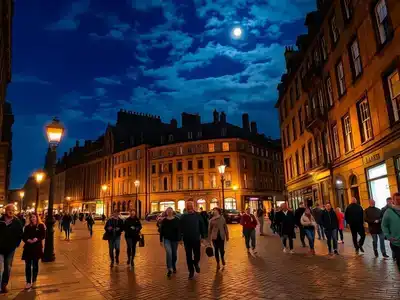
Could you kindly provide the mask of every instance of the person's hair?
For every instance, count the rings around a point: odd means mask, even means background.
[[[341,212],[341,208],[340,207],[336,207],[336,211],[337,210]]]
[[[222,212],[221,209],[219,207],[215,207],[212,209],[218,211],[218,212],[221,216]]]
[[[389,197],[385,200],[388,201],[392,200],[392,197]]]
[[[29,216],[29,224],[32,224],[32,217],[35,216],[36,216],[37,222],[37,224],[43,224],[43,223],[40,216],[36,213],[31,213]]]

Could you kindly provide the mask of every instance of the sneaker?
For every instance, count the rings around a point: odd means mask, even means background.
[[[337,250],[334,250],[334,254],[336,255],[340,255],[339,254]]]
[[[311,254],[313,255],[317,255],[316,254],[315,250],[311,250]]]
[[[167,275],[167,277],[171,277],[172,273],[172,271],[170,270],[168,270]]]
[[[188,279],[190,280],[194,278],[194,272],[190,272],[189,275]]]
[[[290,254],[294,254],[296,252],[294,250],[290,250]]]
[[[25,288],[27,290],[28,290],[32,287],[31,283],[26,283]]]
[[[359,249],[357,249],[355,251],[357,256],[358,254],[359,256]]]
[[[196,273],[200,273],[200,268],[198,264],[196,264],[194,265]]]
[[[378,258],[379,256],[378,252],[376,249],[374,252],[375,257]]]
[[[364,250],[362,246],[360,244],[359,248],[362,253],[364,253]]]
[[[286,253],[287,253],[287,249],[285,248],[283,248],[283,252]]]
[[[383,254],[384,259],[388,259],[390,257],[386,254],[387,253]]]

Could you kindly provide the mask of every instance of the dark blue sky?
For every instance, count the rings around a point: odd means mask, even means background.
[[[226,111],[229,123],[240,124],[242,112],[248,112],[251,119],[257,121],[259,130],[273,137],[279,137],[277,114],[273,107],[277,97],[276,86],[285,67],[283,54],[285,45],[294,45],[297,34],[305,32],[304,23],[305,13],[315,8],[315,0],[78,0],[42,0],[28,1],[16,0],[13,30],[12,82],[9,86],[7,98],[12,104],[15,117],[13,144],[12,180],[11,188],[19,188],[33,171],[43,165],[47,145],[44,135],[44,125],[56,114],[66,126],[67,132],[59,151],[59,155],[73,145],[77,139],[94,139],[104,132],[108,122],[115,122],[116,112],[121,108],[160,115],[167,123],[173,116],[179,120],[181,111],[200,113],[204,121],[211,120],[213,108]],[[245,34],[237,41],[231,37],[232,28],[239,24]]]

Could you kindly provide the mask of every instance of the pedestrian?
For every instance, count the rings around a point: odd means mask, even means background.
[[[247,250],[248,253],[250,253],[250,242],[251,244],[251,248],[253,252],[253,254],[256,254],[256,234],[255,229],[257,225],[257,221],[256,217],[252,214],[250,212],[250,207],[247,207],[245,211],[241,218],[240,224],[242,225],[242,231],[245,238],[245,243]]]
[[[318,239],[321,240],[321,239],[325,240],[324,227],[323,229],[321,218],[323,211],[320,207],[320,204],[316,202],[315,207],[313,210],[313,216],[317,223],[317,227]]]
[[[175,216],[172,208],[168,207],[166,211],[166,217],[162,221],[159,228],[160,238],[160,242],[162,246],[164,246],[166,253],[167,277],[171,277],[172,273],[176,273],[177,271],[176,267],[177,257],[177,252],[178,244],[181,238],[180,229],[180,223],[179,219]]]
[[[206,229],[207,227],[208,229],[209,221],[209,216],[207,212],[205,211],[204,211],[203,207],[200,207],[200,215],[203,219],[203,221]]]
[[[335,212],[336,212],[337,217],[338,221],[338,237],[337,235],[338,243],[344,244],[344,234],[343,236],[344,224],[345,220],[343,219],[345,218],[343,213],[342,212],[340,207],[337,207]],[[340,238],[339,240],[339,236],[340,234]]]
[[[352,196],[351,204],[347,208],[345,212],[345,219],[347,224],[349,224],[351,231],[353,242],[354,247],[357,255],[360,251],[364,253],[363,245],[365,240],[364,215],[364,212],[361,206],[357,202],[356,198]],[[358,242],[358,236],[356,235],[360,235],[360,239]]]
[[[314,243],[315,241],[315,232],[317,225],[315,220],[313,216],[312,217],[311,209],[307,207],[302,217],[301,218],[301,225],[303,226],[305,234],[309,242],[310,252],[310,254],[315,255]]]
[[[276,233],[275,220],[275,212],[273,206],[268,214],[268,217],[270,221],[271,224],[270,227],[274,235]]]
[[[388,207],[383,217],[381,227],[384,234],[391,243],[392,246],[392,250],[394,253],[399,273],[400,271],[400,193],[395,193],[393,196],[393,205]]]
[[[102,218],[101,216],[102,220],[102,224],[105,224],[106,218],[105,214],[102,214]]]
[[[339,255],[337,248],[337,236],[338,224],[338,220],[337,216],[335,212],[332,208],[330,203],[326,203],[328,204],[325,204],[325,209],[322,214],[321,219],[324,230],[326,236],[329,255],[332,255],[332,249],[333,247],[334,254]]]
[[[294,253],[293,240],[295,237],[295,229],[296,221],[295,216],[292,210],[289,210],[286,202],[281,205],[281,210],[277,213],[276,217],[280,227],[280,234],[282,242],[283,248],[283,252],[286,253],[288,252],[287,247],[287,241],[289,241],[289,250],[292,255]]]
[[[5,214],[0,217],[0,271],[1,293],[7,293],[8,291],[7,287],[9,280],[11,272],[12,264],[16,248],[19,247],[22,237],[23,230],[23,226],[20,221],[15,215],[15,208],[13,204],[9,204],[4,208]]]
[[[38,274],[39,270],[39,261],[43,255],[43,246],[42,241],[44,240],[46,233],[46,228],[39,216],[35,213],[30,215],[28,225],[25,226],[23,234],[24,248],[22,258],[25,262],[25,268],[26,284],[25,289],[35,288]]]
[[[388,208],[392,206],[393,204],[393,202],[392,197],[388,197],[386,200],[386,206],[384,206],[381,210],[381,215],[382,213],[381,219],[383,219],[383,217],[387,209]],[[395,253],[393,249],[392,243],[389,240],[389,244],[392,252],[392,256],[393,260],[397,259],[395,257]],[[387,239],[386,236],[385,239]]]
[[[194,203],[191,197],[186,203],[186,213],[181,216],[180,223],[180,231],[181,231],[186,254],[186,258],[189,275],[189,279],[193,279],[195,272],[200,274],[200,268],[199,264],[200,260],[200,256],[201,240],[206,238],[207,233],[203,219],[194,209]]]
[[[77,213],[74,213],[72,220],[73,221],[72,224],[75,225],[76,223],[76,219],[77,221],[78,217]]]
[[[262,207],[259,207],[256,213],[259,226],[260,237],[264,235],[264,218],[265,216],[264,211]]]
[[[300,202],[298,207],[295,212],[295,221],[296,225],[299,229],[300,236],[300,240],[303,248],[307,247],[306,246],[305,241],[305,232],[303,227],[301,223],[301,218],[303,215],[305,211],[305,207],[303,202]]]
[[[109,249],[109,255],[111,263],[110,262],[110,267],[114,267],[114,263],[119,264],[120,245],[121,235],[124,227],[124,223],[122,219],[120,219],[118,210],[115,210],[112,214],[111,218],[108,219],[104,227],[105,231],[105,237],[108,241]],[[115,258],[114,255],[114,249],[115,251]]]
[[[385,241],[384,243],[385,237],[383,233],[381,228],[382,214],[381,210],[375,206],[375,201],[371,199],[369,201],[369,206],[364,212],[365,216],[365,220],[368,224],[368,228],[373,240],[373,248],[375,257],[379,257],[377,246],[379,238],[380,247],[382,255],[385,259],[390,257],[386,254]]]
[[[87,224],[88,230],[90,234],[90,237],[92,237],[93,233],[93,226],[95,223],[94,219],[91,213],[89,213],[86,218],[85,220]]]
[[[140,239],[140,234],[142,227],[142,225],[137,215],[136,209],[131,209],[130,212],[130,216],[125,220],[124,225],[125,238],[127,247],[127,254],[128,260],[127,259],[127,264],[134,268],[134,260],[136,253],[136,247],[137,243]]]
[[[71,228],[71,224],[73,221],[73,220],[72,216],[68,213],[67,213],[63,216],[62,221],[62,226],[65,233],[65,240],[70,240],[70,233],[72,232]]]
[[[210,219],[208,231],[208,237],[212,242],[214,249],[214,253],[217,264],[217,270],[221,269],[220,268],[220,259],[223,267],[226,265],[225,258],[225,241],[229,241],[229,233],[225,218],[221,214],[221,209],[216,207],[212,209],[213,213],[213,217]]]

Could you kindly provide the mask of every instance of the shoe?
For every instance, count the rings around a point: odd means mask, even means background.
[[[194,278],[194,272],[190,272],[189,275],[188,279],[190,280]]]
[[[311,254],[313,255],[317,255],[316,254],[315,250],[311,250]]]
[[[336,255],[340,255],[339,254],[337,250],[334,250],[334,254]]]
[[[198,264],[195,264],[194,266],[196,273],[200,273],[200,268]]]
[[[32,286],[32,284],[30,283],[26,283],[25,288],[25,290],[29,290]]]
[[[378,251],[375,250],[374,253],[375,257],[378,258],[379,256]]]
[[[221,259],[223,267],[224,265],[225,267],[226,263],[224,259],[223,259]]]
[[[132,258],[130,262],[131,267],[134,267],[134,259]]]
[[[220,264],[218,262],[216,267],[217,271],[220,270]]]
[[[175,266],[173,269],[173,273],[176,274],[177,272],[177,270]]]
[[[247,253],[250,254],[250,250],[251,249],[247,248]]]
[[[117,266],[119,263],[119,259],[120,258],[116,257],[116,261],[115,259]]]
[[[386,254],[387,253],[383,254],[384,259],[388,259],[390,257]]]
[[[168,270],[167,275],[167,277],[171,277],[172,273],[172,271],[170,270]]]
[[[3,294],[8,293],[8,290],[6,285],[2,285],[1,289],[1,293],[5,293]]]
[[[111,262],[110,265],[111,268],[114,267],[114,262]]]
[[[332,256],[333,254],[331,250],[330,252],[329,250],[328,255]]]
[[[360,244],[359,248],[362,253],[364,253],[364,250],[362,246]]]
[[[130,265],[131,262],[130,258],[128,258],[127,263],[127,265]]]
[[[285,248],[283,248],[283,253],[287,253],[287,249]]]
[[[290,254],[294,254],[296,252],[294,250],[290,250]]]
[[[357,256],[358,254],[359,256],[359,249],[357,249],[355,251]]]

